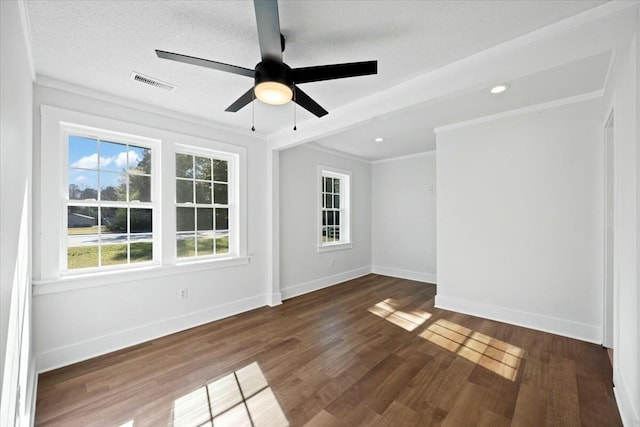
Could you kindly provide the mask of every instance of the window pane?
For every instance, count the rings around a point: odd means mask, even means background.
[[[214,241],[213,237],[200,237],[200,235],[197,239],[197,255],[210,255],[214,253]]]
[[[98,244],[99,240],[98,215],[98,207],[70,206],[67,210],[68,217],[67,258],[67,268],[72,269],[94,267],[98,267]]]
[[[105,141],[100,141],[99,146],[100,153],[99,162],[99,169],[105,171],[124,172],[127,168],[127,146],[124,144]]]
[[[130,173],[143,174],[151,174],[151,149],[142,147],[133,146],[129,146],[129,150],[127,154],[129,171]]]
[[[177,234],[177,257],[188,257],[195,256],[195,235],[191,234]]]
[[[203,182],[196,182],[196,203],[208,204],[212,204],[211,183]]]
[[[223,184],[215,183],[214,186],[214,203],[218,204],[222,204],[226,205],[228,202],[228,184]]]
[[[219,254],[228,253],[229,251],[229,240],[228,236],[224,236],[224,237],[217,238],[215,239],[216,245],[216,253]]]
[[[98,173],[94,171],[71,169],[69,171],[69,200],[98,200]]]
[[[214,210],[211,208],[197,208],[197,230],[201,231],[202,230],[213,230],[214,221],[213,220],[213,216]]]
[[[101,247],[101,266],[124,264],[128,263],[128,243],[123,243],[121,244],[103,244]],[[126,238],[126,234],[124,237]]]
[[[151,202],[151,176],[133,175],[129,175],[129,200],[132,201]]]
[[[228,182],[228,162],[221,160],[213,159],[213,177],[214,181]]]
[[[211,180],[211,159],[202,157],[195,157],[195,178],[203,180]]]
[[[216,231],[224,231],[228,230],[228,209],[226,208],[216,208],[215,211],[216,218],[215,219],[215,227]]]
[[[130,211],[130,233],[152,233],[152,209],[145,209],[131,208]]]
[[[329,209],[334,207],[332,202],[333,196],[329,194],[325,194],[324,198],[325,204],[324,208],[325,207]]]
[[[327,213],[326,211],[322,211],[322,225],[325,226],[327,225]]]
[[[340,225],[340,212],[336,211],[334,214],[334,224],[336,225]]]
[[[331,225],[335,224],[334,221],[334,212],[332,211],[328,211],[326,212],[327,216],[327,225]]]
[[[104,172],[100,171],[100,199],[106,201],[126,201],[126,175],[115,172]]]
[[[67,260],[67,268],[70,269],[86,268],[91,267],[98,267],[98,245],[83,244],[76,247],[77,242],[71,235],[68,239]],[[95,234],[91,239],[97,242],[99,237]]]
[[[127,233],[128,226],[127,208],[101,208],[101,219],[103,238],[105,234],[118,234]]]
[[[94,234],[98,233],[98,207],[70,206],[68,209],[68,235]]]
[[[337,179],[337,178],[333,180],[333,192],[336,193],[340,193],[340,179]]]
[[[78,136],[69,136],[68,142],[69,146],[68,159],[69,163],[69,167],[74,168],[98,170],[97,140]]]
[[[341,208],[340,207],[340,196],[338,195],[334,195],[333,198],[333,207],[337,209]]]
[[[176,182],[176,203],[194,203],[193,192],[193,181],[189,180],[184,180],[178,179]]]
[[[176,177],[193,178],[193,156],[190,155],[177,153],[176,156]]]
[[[333,179],[328,177],[326,177],[325,180],[326,182],[324,191],[327,193],[331,193],[332,192],[333,184]]]
[[[195,231],[195,208],[181,207],[177,207],[177,231]]]
[[[130,263],[149,261],[153,260],[153,250],[152,237],[154,237],[150,234],[148,235],[137,235],[134,239],[130,245]]]

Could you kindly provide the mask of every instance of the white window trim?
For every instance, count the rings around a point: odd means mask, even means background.
[[[317,167],[317,177],[316,190],[318,195],[317,200],[318,205],[316,210],[317,214],[317,253],[351,249],[353,246],[353,242],[351,230],[352,217],[351,206],[351,185],[352,172],[320,164]],[[338,242],[323,242],[322,239],[322,182],[323,176],[331,176],[335,178],[346,179],[347,183],[346,188],[346,194],[342,194],[341,201],[344,210],[346,214],[347,224],[341,224],[341,240],[346,234],[346,240]]]
[[[40,294],[127,282],[140,279],[249,264],[250,260],[247,251],[247,148],[150,127],[44,105],[40,108],[40,167],[34,168],[36,181],[39,186],[39,217],[34,219],[33,277],[34,292]],[[66,256],[62,239],[66,238],[63,219],[66,204],[64,192],[67,172],[68,153],[63,150],[65,146],[65,128],[70,125],[76,128],[107,129],[114,135],[134,143],[140,138],[146,141],[157,141],[161,147],[156,152],[157,160],[154,165],[160,177],[153,190],[161,193],[163,198],[155,200],[159,207],[154,210],[154,239],[154,258],[158,264],[122,265],[115,269],[104,268],[89,272],[88,269],[69,270],[74,274],[66,274],[62,270],[61,256]],[[237,156],[237,163],[235,180],[238,186],[236,220],[238,224],[236,256],[210,259],[190,259],[186,262],[176,262],[174,241],[176,232],[175,199],[175,173],[162,174],[164,170],[175,170],[175,151],[180,146],[188,146],[196,150],[225,152]],[[158,245],[156,259],[156,240]]]

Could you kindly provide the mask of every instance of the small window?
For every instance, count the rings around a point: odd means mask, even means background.
[[[66,137],[68,158],[66,212],[66,269],[71,270],[110,267],[114,266],[150,262],[154,259],[153,247],[154,237],[153,229],[152,176],[152,149],[147,146],[70,132]]]
[[[320,230],[319,247],[329,247],[347,244],[351,242],[350,233],[350,174],[326,168],[320,168]]]
[[[177,152],[176,157],[176,253],[178,258],[182,258],[226,256],[230,254],[230,238],[235,231],[230,228],[230,211],[233,199],[233,193],[230,188],[230,168],[233,164],[232,160],[218,156],[208,156]]]

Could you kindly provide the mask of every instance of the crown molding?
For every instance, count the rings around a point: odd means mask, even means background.
[[[556,108],[566,105],[582,102],[603,97],[604,95],[604,88],[596,91],[590,92],[575,96],[558,99],[548,102],[532,105],[517,109],[511,110],[466,121],[451,124],[435,128],[434,131],[436,134],[493,121],[505,118],[517,116],[549,109]]]
[[[436,150],[430,150],[428,151],[395,157],[376,160],[370,162],[375,165],[376,164],[405,160],[422,157],[433,155],[436,155]]]

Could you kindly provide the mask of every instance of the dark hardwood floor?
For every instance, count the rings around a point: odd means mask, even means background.
[[[35,424],[51,426],[135,426],[200,425],[203,421],[178,415],[198,410],[196,403],[203,398],[206,424],[217,416],[206,403],[233,398],[220,383],[242,384],[241,369],[255,362],[265,376],[254,389],[263,389],[267,382],[291,426],[508,426],[621,426],[612,391],[612,373],[605,349],[589,343],[434,308],[435,286],[373,274],[332,287],[286,301],[280,306],[255,310],[43,374],[39,378]],[[268,426],[277,424],[277,416],[268,415],[274,399],[253,404],[265,411]],[[250,402],[233,409],[255,411]],[[256,427],[261,425],[252,413]],[[240,425],[238,420],[227,425]]]

